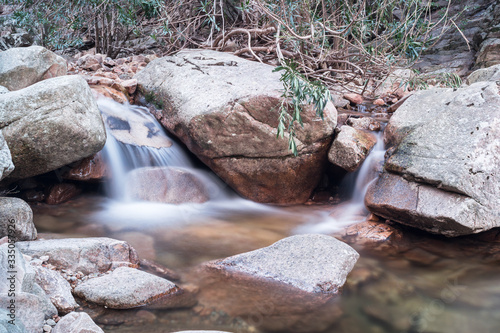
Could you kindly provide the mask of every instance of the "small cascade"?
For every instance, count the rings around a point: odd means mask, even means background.
[[[364,199],[369,186],[377,177],[379,168],[377,164],[382,163],[384,159],[385,149],[383,141],[383,131],[376,134],[377,141],[374,147],[361,166],[352,176],[354,181],[346,181],[352,186],[351,193],[351,198],[346,202],[338,206],[336,210],[330,214],[331,220],[326,219],[319,223],[302,226],[296,229],[296,233],[331,233],[336,231],[343,227],[364,221],[368,212],[364,204]]]
[[[94,216],[95,220],[104,221],[111,224],[127,225],[134,228],[138,226],[165,224],[174,225],[184,225],[206,219],[210,217],[218,217],[243,211],[276,213],[278,209],[243,199],[238,196],[222,181],[214,174],[208,170],[196,168],[192,159],[181,145],[176,142],[162,127],[146,108],[132,105],[124,105],[107,98],[98,98],[97,103],[102,114],[108,135],[106,144],[102,152],[104,160],[110,169],[111,176],[106,185],[106,190],[110,199],[104,203],[104,209]],[[127,185],[133,176],[141,181],[142,175],[136,173],[142,168],[152,168],[150,167],[171,168],[181,172],[181,181],[189,180],[201,185],[208,194],[208,200],[203,203],[192,202],[181,203],[165,203],[138,199],[131,196],[130,189]],[[166,178],[151,180],[151,186],[147,182],[142,190],[148,192],[148,187],[163,186]],[[186,191],[180,191],[178,197],[188,196],[192,188],[186,186]]]

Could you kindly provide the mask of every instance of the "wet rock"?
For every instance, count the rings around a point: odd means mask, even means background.
[[[479,69],[473,72],[467,77],[466,82],[470,85],[477,82],[490,81],[494,82],[499,81],[500,81],[500,64],[496,65],[486,68]]]
[[[380,122],[370,117],[354,118],[351,117],[346,120],[346,125],[348,125],[356,129],[372,131],[378,131],[382,128]]]
[[[95,86],[91,86],[92,91],[96,97],[97,98],[104,96],[104,97],[109,98],[121,104],[126,104],[129,102],[128,98],[123,92],[111,87],[110,87],[99,85]]]
[[[354,104],[362,104],[364,101],[363,95],[362,97],[361,95],[354,93],[347,93],[343,95],[343,98],[349,101]]]
[[[173,283],[167,280],[136,269],[125,267],[119,267],[109,274],[99,277],[90,279],[80,284],[74,289],[74,293],[78,296],[90,302],[114,309],[126,309],[148,305],[158,308],[172,308],[192,306],[195,302],[191,295],[187,294]]]
[[[0,85],[4,86],[11,91],[22,89],[40,81],[58,76],[66,75],[67,68],[66,61],[52,52],[40,46],[30,46],[32,47],[12,48],[6,51],[0,52]]]
[[[86,158],[82,160],[75,166],[64,174],[63,178],[71,180],[86,181],[98,181],[103,179],[108,176],[108,168],[103,159],[101,152]]]
[[[105,333],[100,327],[96,325],[89,315],[83,312],[73,312],[61,318],[55,327],[53,328],[52,333]]]
[[[288,140],[277,139],[278,112],[281,102],[282,86],[279,73],[273,73],[273,67],[246,60],[226,53],[204,50],[181,51],[174,56],[155,60],[135,76],[140,90],[146,96],[150,96],[164,106],[164,111],[156,116],[161,123],[184,142],[191,151],[195,154],[228,184],[243,196],[255,201],[282,204],[304,203],[320,181],[326,158],[326,154],[336,122],[336,110],[332,103],[328,103],[325,112],[325,121],[319,121],[312,107],[306,107],[303,113],[304,127],[296,127],[298,156],[294,157],[288,149]]]
[[[332,164],[341,168],[349,172],[353,172],[358,169],[376,143],[376,138],[372,135],[361,130],[359,130],[349,126],[342,126],[329,151],[328,155],[328,159]]]
[[[35,270],[36,274],[35,278],[37,283],[45,292],[50,299],[52,303],[60,313],[68,313],[74,310],[78,305],[74,299],[72,293],[71,294],[72,289],[68,281],[63,278],[59,272],[45,268],[45,267],[35,265],[33,268]]]
[[[12,161],[11,154],[8,146],[7,143],[4,138],[1,129],[0,131],[0,181],[4,178],[8,176],[14,169],[14,165]]]
[[[103,115],[104,120],[109,130],[117,141],[134,146],[145,146],[155,148],[168,148],[172,146],[172,141],[165,135],[160,125],[153,121],[152,116],[146,113],[140,112],[133,113],[129,112],[125,112],[128,106],[120,106],[110,101],[104,100],[100,100],[99,107]]]
[[[369,188],[366,198],[367,207],[374,213],[385,218],[446,236],[457,236],[480,232],[499,226],[500,185],[500,158],[497,153],[500,149],[500,100],[497,84],[488,82],[478,82],[468,87],[457,89],[434,89],[415,93],[396,112],[387,126],[385,134],[388,142],[394,146],[386,160],[384,174]]]
[[[21,199],[10,197],[0,197],[0,238],[7,236],[14,241],[29,240],[33,240],[37,238],[37,231],[33,222],[33,213],[29,205]]]
[[[60,204],[69,200],[80,194],[82,190],[76,184],[70,183],[59,183],[61,184],[56,184],[51,187],[45,200],[47,204],[54,205]]]
[[[201,203],[206,202],[209,198],[208,192],[202,180],[194,173],[188,169],[169,167],[150,167],[136,169],[132,171],[127,175],[126,192],[133,200],[139,200],[177,204],[186,203]]]
[[[340,312],[334,301],[359,256],[352,248],[330,236],[320,235],[300,235],[283,239],[269,247],[204,264],[201,269],[201,283],[199,299],[202,305],[222,310],[232,316],[240,316],[248,321],[258,319],[259,328],[266,330],[281,330],[289,332],[322,331],[338,319]]]
[[[156,260],[155,242],[153,237],[140,232],[123,232],[118,234],[114,234],[113,237],[125,241],[133,247],[137,252],[140,258],[143,259]],[[141,264],[142,266],[142,259]]]
[[[0,126],[11,152],[15,169],[9,177],[16,179],[25,178],[45,173],[94,154],[102,149],[107,138],[101,116],[91,92],[87,84],[80,76],[65,76],[46,80],[24,89],[6,94],[0,95]]]
[[[476,68],[484,68],[499,64],[500,62],[500,38],[489,38],[482,42],[481,47],[477,54],[476,63]]]
[[[80,271],[86,274],[96,273],[99,272],[104,273],[111,269],[122,266],[137,267],[139,262],[136,252],[128,243],[108,238],[72,238],[70,239],[54,239],[26,242],[18,242],[17,245],[24,254],[37,258],[44,256],[49,256],[48,263],[59,269],[67,269],[75,272]]]

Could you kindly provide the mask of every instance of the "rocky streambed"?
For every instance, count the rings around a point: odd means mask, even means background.
[[[388,152],[371,166],[366,158],[382,141],[372,132],[383,129],[388,116],[363,117],[363,108],[338,115],[339,100],[327,104],[322,122],[309,106],[304,109],[304,126],[297,130],[298,156],[294,158],[285,140],[276,140],[277,108],[282,102],[280,77],[270,67],[216,51],[190,50],[160,59],[141,57],[115,61],[98,55],[82,55],[73,67],[69,76],[64,59],[38,46],[0,52],[0,147],[0,223],[0,278],[1,330],[9,332],[93,332],[112,331],[171,332],[184,329],[214,329],[235,332],[285,331],[290,332],[443,332],[498,331],[499,290],[496,284],[500,245],[498,210],[500,191],[498,66],[475,71],[460,89],[437,88],[407,96],[404,90],[373,101],[374,105],[390,104],[393,114],[383,133]],[[336,184],[347,174],[358,172],[378,178],[368,186],[365,202],[372,215],[361,208],[365,190],[355,190],[360,201],[341,202]],[[125,152],[144,161],[113,166],[110,159]],[[108,108],[98,100],[104,92],[126,106]],[[102,185],[115,182],[113,199],[104,198]],[[126,105],[128,101],[151,102],[149,109]],[[354,108],[360,96],[345,93],[344,97]],[[141,154],[150,149],[167,152],[166,156]],[[167,137],[157,120],[178,138]],[[254,201],[288,207],[263,205],[238,197],[234,192]],[[183,143],[193,155],[179,153]]]

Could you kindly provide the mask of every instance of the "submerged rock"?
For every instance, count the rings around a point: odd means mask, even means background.
[[[328,159],[332,164],[341,168],[349,172],[354,172],[359,168],[377,142],[376,138],[371,134],[358,129],[345,125],[340,128],[340,131],[334,140],[328,154]]]
[[[97,273],[99,272],[104,273],[111,269],[122,266],[137,267],[139,263],[136,251],[127,243],[109,238],[99,238],[81,238],[55,239],[25,242],[18,242],[17,245],[23,253],[34,258],[39,258],[42,256],[49,256],[48,263],[59,269],[63,269],[70,270],[74,272],[80,271],[85,274]]]
[[[52,333],[105,333],[100,327],[96,325],[89,315],[83,312],[72,312],[61,318],[55,327],[53,328]]]
[[[148,305],[157,308],[172,308],[192,306],[195,302],[191,295],[187,293],[170,281],[137,269],[125,267],[119,267],[109,274],[99,277],[90,279],[80,284],[74,289],[74,293],[87,301],[113,309],[128,309]]]
[[[497,85],[492,82],[478,82],[468,87],[457,89],[434,89],[415,93],[399,108],[391,119],[385,131],[386,140],[393,148],[385,164],[385,171],[369,189],[365,200],[370,211],[385,218],[446,236],[457,236],[476,233],[500,226],[500,154],[500,98]]]
[[[43,80],[59,76],[66,75],[67,69],[66,61],[61,57],[41,46],[29,46],[31,47],[13,48],[6,51],[0,52],[0,85],[4,86],[11,91],[22,89]]]
[[[0,95],[0,126],[11,152],[15,169],[9,177],[15,179],[25,178],[45,173],[56,169],[94,154],[103,148],[106,138],[106,134],[101,116],[91,92],[85,80],[78,76],[65,76],[47,80],[24,89],[6,94]]]
[[[10,150],[4,138],[1,129],[0,132],[0,181],[9,175],[14,169],[14,165],[12,161]]]
[[[135,76],[140,90],[161,104],[163,111],[156,116],[164,126],[182,140],[188,148],[234,189],[245,197],[255,201],[282,204],[304,203],[320,180],[325,165],[327,152],[336,123],[336,109],[329,101],[326,107],[323,122],[316,116],[312,107],[306,107],[303,113],[304,127],[296,126],[298,156],[294,157],[288,148],[288,137],[281,139],[276,138],[283,85],[280,81],[280,74],[273,72],[273,67],[246,60],[227,53],[204,50],[181,51],[177,55],[154,60]]]
[[[321,235],[300,235],[283,239],[270,246],[265,248],[204,264],[200,270],[201,290],[199,297],[200,303],[205,306],[222,310],[234,317],[240,316],[248,321],[258,320],[257,326],[265,330],[282,330],[290,332],[321,331],[338,319],[340,311],[336,303],[336,297],[359,256],[357,252],[348,245],[329,236]]]
[[[126,186],[126,192],[132,199],[139,200],[176,204],[187,203],[202,203],[208,201],[209,194],[205,185],[200,177],[188,169],[169,167],[148,167],[133,170],[127,175]]]
[[[7,236],[13,241],[20,241],[33,240],[37,238],[37,231],[33,222],[33,213],[29,205],[19,198],[7,197],[0,197],[0,238]]]

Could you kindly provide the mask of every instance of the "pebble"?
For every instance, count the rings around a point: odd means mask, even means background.
[[[49,333],[47,332],[51,332],[52,331],[52,327],[48,325],[44,325],[43,327],[43,331]]]
[[[48,319],[46,322],[47,324],[51,326],[55,326],[56,324],[56,322],[52,319]]]

